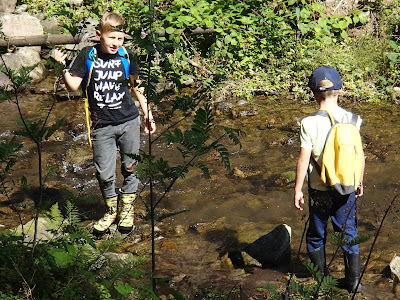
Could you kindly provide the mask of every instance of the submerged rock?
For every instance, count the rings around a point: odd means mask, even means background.
[[[290,263],[290,257],[291,229],[288,225],[284,224],[276,227],[274,230],[258,239],[244,248],[243,251],[259,262],[263,267],[277,267],[286,264]]]
[[[392,276],[393,278],[394,276],[395,281],[400,282],[400,258],[399,256],[395,256],[390,263],[390,268]]]
[[[294,181],[296,177],[296,173],[293,171],[288,171],[279,175],[277,179],[275,180],[275,184],[279,186],[283,186],[288,184]]]
[[[55,235],[49,231],[54,228],[54,224],[47,218],[40,217],[38,218],[37,235],[37,240],[40,241],[44,241],[52,239]],[[16,230],[16,234],[23,234],[25,239],[25,242],[32,242],[34,238],[35,226],[35,219],[32,219],[24,225],[20,225]]]

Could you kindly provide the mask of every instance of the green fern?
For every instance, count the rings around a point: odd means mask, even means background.
[[[207,103],[204,107],[197,110],[193,120],[192,129],[194,131],[196,131],[202,134],[207,138],[209,134],[213,128],[214,114],[212,110],[210,105]]]
[[[202,163],[196,163],[194,164],[193,165],[193,166],[198,167],[203,173],[204,177],[208,179],[211,178],[208,167],[204,164]]]
[[[345,233],[343,232],[331,232],[330,235],[332,244],[337,245],[343,246],[344,245],[353,246],[367,241],[372,237],[369,235],[359,235],[351,241],[348,241],[348,238],[345,237]]]
[[[79,228],[79,223],[80,225],[81,220],[78,208],[70,201],[67,201],[66,204],[66,218],[68,221],[68,225],[71,227],[75,228]]]
[[[217,126],[221,129],[226,133],[234,144],[240,146],[241,149],[242,145],[239,138],[239,136],[245,137],[244,136],[246,135],[245,132],[239,129],[235,129],[224,126]]]

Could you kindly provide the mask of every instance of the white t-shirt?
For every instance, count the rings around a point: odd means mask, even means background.
[[[312,155],[319,165],[321,165],[321,156],[327,136],[332,126],[330,119],[329,117],[317,115],[316,116],[310,115],[301,121],[300,137],[301,147],[312,150],[311,156]],[[311,162],[309,163],[309,176],[308,180],[311,188],[322,191],[327,190],[327,188],[320,179],[320,175]],[[340,122],[349,123],[353,114],[338,106],[338,108],[330,112],[334,119]],[[362,121],[361,117],[357,125],[359,131]]]

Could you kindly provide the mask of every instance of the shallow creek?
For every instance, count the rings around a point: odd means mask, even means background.
[[[209,155],[204,161],[210,167],[211,179],[206,179],[196,170],[189,173],[185,179],[178,181],[171,192],[160,205],[160,210],[172,211],[185,209],[189,211],[164,220],[163,225],[166,230],[157,242],[160,252],[158,259],[159,276],[174,276],[172,284],[194,299],[201,289],[216,288],[230,290],[239,282],[254,286],[279,278],[284,274],[274,270],[257,270],[250,274],[244,274],[239,270],[233,269],[224,255],[231,249],[237,249],[267,233],[280,224],[288,224],[292,229],[292,245],[293,257],[297,252],[304,227],[306,211],[298,212],[292,204],[293,184],[291,176],[294,172],[299,148],[298,133],[298,122],[317,108],[316,103],[301,103],[287,99],[276,100],[265,97],[255,97],[250,103],[258,112],[252,116],[233,118],[229,115],[223,115],[217,118],[219,124],[242,129],[247,135],[241,138],[242,148],[225,143],[230,151],[232,173],[228,173],[221,165],[219,158]],[[400,138],[399,106],[390,104],[355,104],[343,103],[343,107],[363,116],[362,133],[366,157],[365,194],[359,202],[359,233],[374,236],[385,210],[395,195],[399,192],[400,180],[399,176],[400,160],[399,146]],[[81,101],[58,101],[51,119],[67,115],[67,122],[43,147],[45,168],[54,166],[57,172],[47,178],[48,197],[61,199],[60,189],[67,188],[76,194],[80,191],[85,194],[97,196],[95,203],[82,203],[80,209],[84,218],[88,221],[99,217],[103,212],[91,160],[91,151],[85,137],[84,115]],[[400,203],[396,205],[386,219],[365,275],[365,293],[373,299],[395,298],[388,278],[381,276],[393,255],[400,252],[400,237],[398,212]],[[12,176],[25,175],[31,186],[37,185],[37,160],[34,146],[24,139],[25,146]],[[9,136],[11,130],[18,128],[15,121],[18,117],[16,106],[8,102],[0,102],[0,136]],[[0,222],[4,229],[15,227],[18,223],[18,217],[4,197],[0,196]],[[26,114],[34,119],[42,106],[35,100],[50,96],[25,93],[20,100]],[[18,188],[13,195],[13,201],[23,207],[29,207],[32,194]],[[173,160],[177,155],[161,145],[156,145],[155,152]],[[341,259],[332,265],[333,275],[340,277],[343,270]],[[361,245],[362,259],[366,260],[373,238]],[[149,250],[133,250],[134,241],[124,249],[141,254]],[[300,257],[306,260],[306,251],[303,244]],[[138,220],[139,226],[147,226],[150,221]],[[144,205],[138,203],[138,213],[144,210]],[[328,246],[328,255],[333,252],[334,246]],[[22,213],[26,221],[31,215]],[[180,233],[179,227],[183,228],[184,234]],[[237,105],[238,112],[243,109]]]

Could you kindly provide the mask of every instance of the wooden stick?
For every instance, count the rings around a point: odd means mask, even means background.
[[[10,47],[15,46],[19,47],[26,46],[44,46],[66,44],[78,44],[81,40],[82,36],[75,36],[75,37],[70,34],[46,34],[44,35],[20,36],[7,37],[0,40],[0,47]],[[186,34],[191,36],[196,35],[207,34],[211,34],[215,32],[214,28],[203,29],[198,27],[194,30]],[[155,33],[161,37],[165,36],[166,34],[165,30],[161,30]],[[89,39],[89,41],[98,41],[98,37],[94,37]]]

